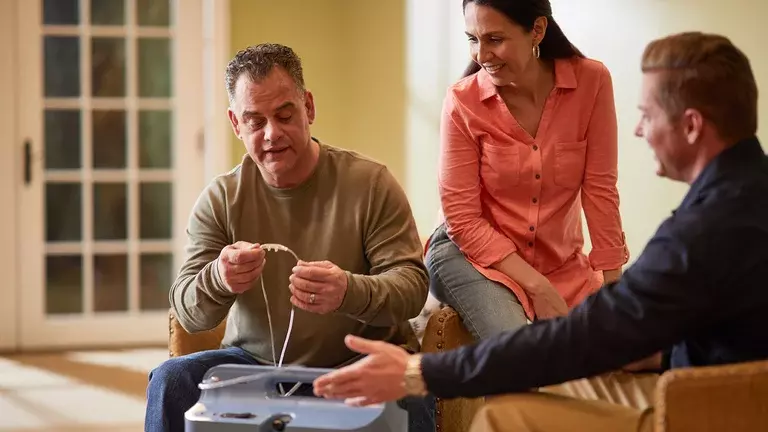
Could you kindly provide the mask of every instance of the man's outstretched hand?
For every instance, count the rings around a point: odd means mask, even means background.
[[[346,345],[353,351],[367,356],[353,364],[328,373],[316,379],[314,383],[314,392],[318,396],[330,399],[344,399],[347,404],[355,406],[363,406],[385,402],[398,400],[406,396],[404,381],[407,364],[410,354],[400,347],[381,341],[374,341],[349,335],[345,339]]]

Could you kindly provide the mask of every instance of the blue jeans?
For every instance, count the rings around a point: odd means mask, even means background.
[[[147,405],[145,419],[145,432],[184,432],[184,413],[198,401],[201,392],[197,386],[202,380],[206,372],[212,367],[223,364],[259,365],[259,363],[244,350],[236,347],[206,351],[169,359],[150,372],[147,393]],[[434,397],[426,398],[407,398],[398,404],[407,409],[409,417],[409,432],[435,432],[434,416],[435,406]]]
[[[475,269],[449,237],[448,237],[444,223],[432,234],[425,259],[430,279],[430,291],[437,300],[454,308],[461,317],[466,328],[478,340],[484,339],[504,331],[517,329],[527,324],[527,317],[517,297],[510,289],[503,285],[488,279]]]

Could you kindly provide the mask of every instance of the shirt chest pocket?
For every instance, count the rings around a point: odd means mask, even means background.
[[[508,192],[509,187],[518,185],[520,180],[520,164],[519,147],[512,145],[506,146],[496,145],[492,143],[482,143],[481,152],[482,150],[480,173],[483,186],[491,192],[498,193]]]
[[[581,186],[584,176],[586,158],[587,140],[575,142],[563,142],[555,144],[554,161],[554,181],[556,185],[571,189],[576,189]]]

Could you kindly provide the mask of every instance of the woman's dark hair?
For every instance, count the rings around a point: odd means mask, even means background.
[[[513,22],[521,26],[527,31],[532,31],[536,18],[543,16],[547,18],[548,23],[545,35],[539,46],[540,50],[540,58],[549,59],[580,57],[585,57],[567,38],[560,27],[552,17],[552,12],[550,0],[463,0],[463,10],[470,3],[474,3],[480,6],[488,6],[503,14]],[[477,72],[482,68],[472,60],[462,76],[466,77]]]

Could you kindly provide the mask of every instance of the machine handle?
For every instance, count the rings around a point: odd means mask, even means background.
[[[331,370],[299,367],[276,368],[258,367],[253,367],[258,372],[223,380],[212,379],[203,382],[197,385],[202,390],[208,390],[226,387],[232,385],[250,383],[262,388],[266,389],[283,382],[287,381],[311,383],[318,377]]]

